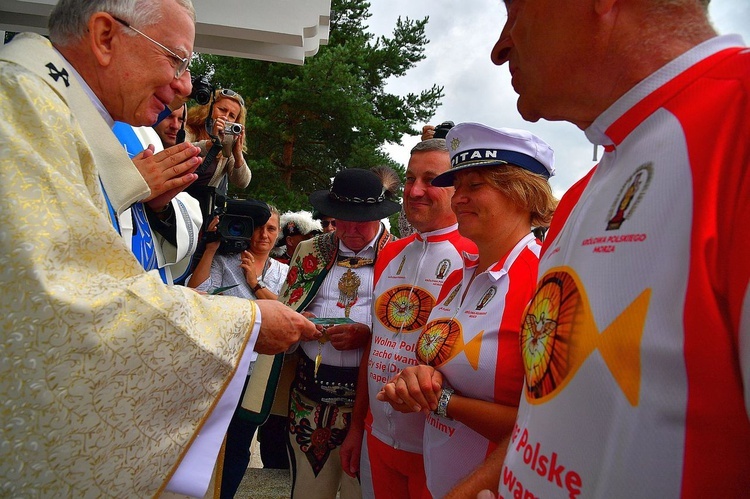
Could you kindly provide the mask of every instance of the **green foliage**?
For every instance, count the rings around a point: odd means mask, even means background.
[[[369,168],[383,163],[392,166],[403,176],[404,166],[396,163],[381,150],[385,143],[400,143],[402,134],[419,134],[418,127],[430,120],[443,95],[443,88],[435,85],[428,89],[402,96],[387,93],[384,86],[389,78],[402,77],[424,57],[426,18],[421,20],[399,19],[391,37],[376,37],[366,31],[370,3],[359,0],[333,0],[330,41],[301,66],[201,54],[191,69],[193,74],[209,74],[218,87],[231,88],[243,95],[248,107],[246,127],[247,158],[254,175],[248,188],[232,194],[266,200],[277,205],[281,210],[310,209],[306,195],[315,190],[328,188],[332,177],[340,170],[349,167]]]

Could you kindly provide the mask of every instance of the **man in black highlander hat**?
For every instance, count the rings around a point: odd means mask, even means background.
[[[287,279],[279,294],[281,301],[307,316],[316,318],[324,334],[320,341],[299,342],[300,361],[291,388],[289,415],[289,440],[293,477],[292,498],[334,498],[340,489],[342,499],[362,496],[356,479],[342,473],[339,450],[348,430],[354,399],[359,363],[370,336],[374,263],[382,247],[394,238],[379,220],[399,211],[400,205],[391,199],[400,183],[394,171],[380,166],[377,170],[347,169],[336,174],[331,189],[313,192],[309,199],[315,209],[336,219],[336,232],[321,234],[298,245],[291,260]]]

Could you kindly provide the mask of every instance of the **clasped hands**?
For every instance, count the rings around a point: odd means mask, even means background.
[[[444,379],[442,373],[431,366],[425,365],[407,367],[386,383],[376,397],[380,401],[389,403],[396,410],[403,413],[423,412],[426,414],[436,409],[441,393]]]
[[[157,212],[162,211],[178,193],[182,191],[199,177],[194,172],[201,162],[201,158],[197,156],[201,149],[186,142],[168,148],[154,154],[154,146],[150,145],[143,151],[131,159],[151,190],[150,195],[143,200],[151,209]]]

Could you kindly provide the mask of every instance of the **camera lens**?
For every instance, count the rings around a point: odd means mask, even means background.
[[[210,92],[204,89],[199,89],[195,94],[195,99],[198,104],[204,105],[208,103],[210,99]]]
[[[229,224],[227,228],[227,231],[230,237],[240,237],[247,233],[245,221],[237,220]]]
[[[241,125],[237,123],[230,122],[226,122],[225,125],[224,133],[226,134],[233,135],[240,135],[242,131],[242,125]]]
[[[212,90],[211,82],[205,76],[193,76],[191,80],[193,88],[189,98],[195,99],[198,104],[203,105],[208,104],[210,101]]]

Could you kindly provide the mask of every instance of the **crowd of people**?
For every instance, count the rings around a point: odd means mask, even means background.
[[[734,223],[750,213],[750,52],[738,37],[716,35],[707,18],[708,0],[614,0],[595,2],[505,1],[508,18],[490,55],[496,65],[508,64],[523,118],[570,121],[605,151],[601,162],[557,202],[548,183],[556,168],[552,147],[529,131],[469,122],[427,125],[406,166],[404,184],[390,167],[342,169],[326,189],[310,192],[308,210],[283,211],[261,199],[226,199],[228,183],[245,188],[252,180],[245,156],[245,100],[232,89],[214,89],[207,104],[187,105],[196,14],[190,0],[59,0],[49,17],[50,38],[21,33],[0,50],[0,243],[3,347],[0,496],[234,497],[250,461],[251,440],[258,434],[264,466],[290,469],[292,498],[742,497],[750,487],[750,264],[743,253],[750,237]],[[397,236],[387,220],[398,214]]]

